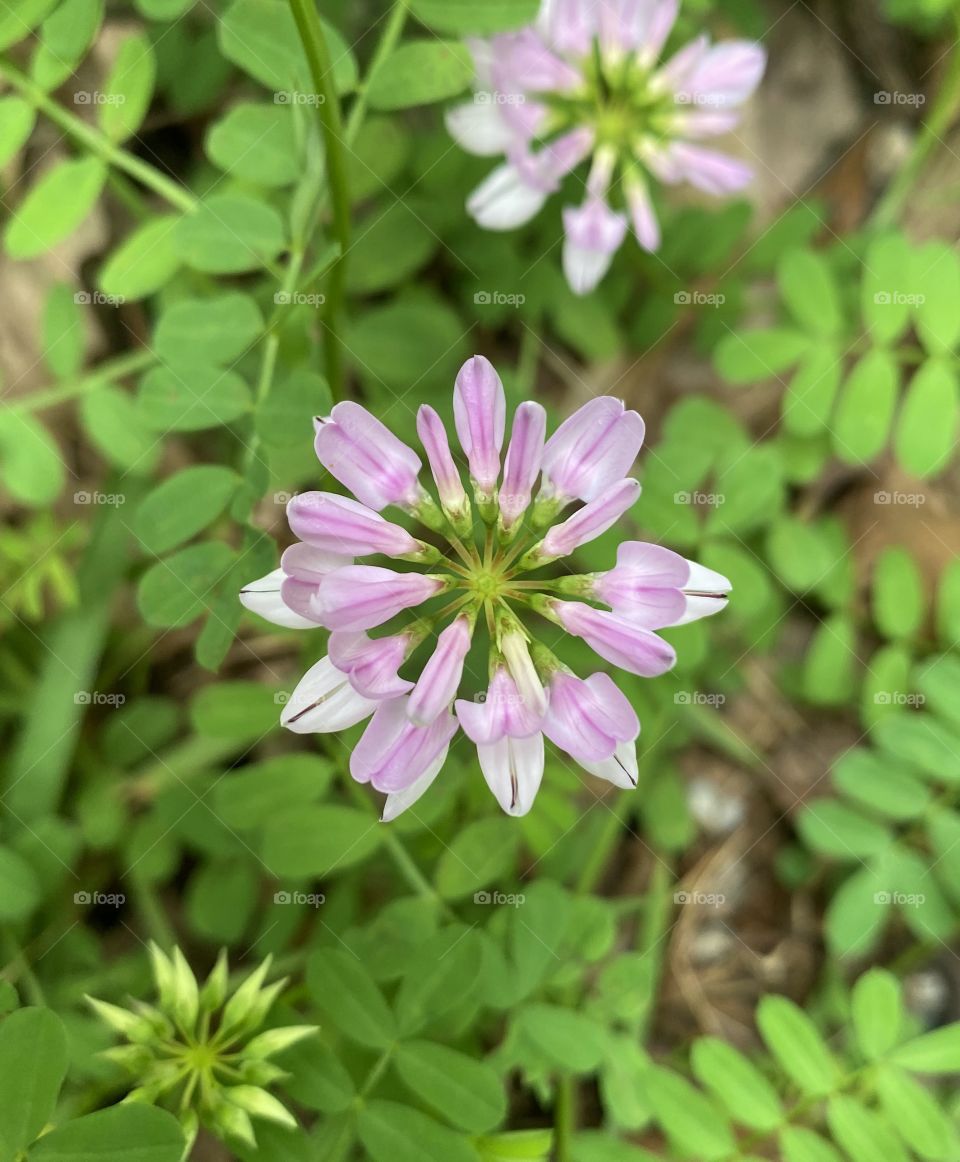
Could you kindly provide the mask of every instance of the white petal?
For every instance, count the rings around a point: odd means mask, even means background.
[[[614,755],[608,759],[595,763],[580,761],[580,765],[591,774],[607,781],[622,789],[631,790],[636,789],[638,781],[638,764],[635,742],[620,743]]]
[[[505,153],[516,136],[501,115],[493,94],[481,91],[476,93],[473,101],[459,105],[449,110],[445,117],[446,126],[454,140],[467,152],[477,156],[495,156]]]
[[[732,588],[731,582],[724,576],[693,561],[688,561],[690,572],[689,578],[683,587],[685,591],[693,591],[703,593],[729,593]]]
[[[297,733],[330,733],[346,729],[362,721],[374,712],[379,703],[358,694],[350,684],[347,675],[336,669],[326,656],[307,671],[285,705],[281,717],[281,725]]]
[[[542,732],[524,739],[506,737],[491,745],[478,746],[478,756],[485,779],[501,807],[508,815],[519,817],[527,814],[532,806],[542,779],[544,768],[544,744]]]
[[[514,165],[505,163],[494,170],[468,198],[467,209],[480,226],[490,230],[503,231],[513,229],[524,224],[537,214],[546,200],[546,193],[525,183]]]
[[[243,606],[271,623],[287,628],[300,629],[318,629],[318,623],[295,612],[284,603],[281,597],[281,585],[285,577],[283,569],[278,569],[263,577],[245,586],[238,596]]]
[[[425,794],[435,780],[446,760],[449,748],[448,746],[430,767],[410,786],[403,790],[389,794],[385,801],[381,817],[381,822],[390,822],[409,808]]]
[[[563,248],[563,268],[567,281],[574,293],[580,296],[590,293],[599,283],[607,272],[613,260],[614,254],[576,246],[567,241]]]

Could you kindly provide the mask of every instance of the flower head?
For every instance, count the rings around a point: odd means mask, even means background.
[[[260,1031],[271,1007],[286,985],[286,978],[266,985],[271,962],[269,957],[231,993],[225,952],[201,987],[178,947],[168,956],[152,943],[149,948],[157,998],[155,1005],[134,1000],[130,1009],[87,997],[95,1013],[130,1044],[105,1050],[102,1055],[120,1065],[138,1080],[126,1100],[165,1106],[177,1113],[188,1137],[188,1153],[200,1125],[254,1147],[256,1143],[251,1118],[259,1118],[296,1130],[297,1120],[267,1088],[288,1075],[268,1059],[318,1031],[315,1026],[284,1026]]]
[[[676,653],[656,631],[717,612],[725,605],[730,587],[726,579],[658,546],[632,541],[621,544],[615,565],[606,572],[580,575],[550,566],[610,529],[635,503],[641,486],[628,475],[643,441],[643,421],[619,400],[604,397],[590,401],[546,439],[546,415],[539,403],[522,402],[512,419],[510,441],[501,465],[507,421],[504,389],[493,367],[479,355],[467,362],[457,379],[453,403],[454,420],[473,493],[468,495],[443,422],[434,409],[422,408],[417,423],[440,503],[406,469],[421,458],[390,435],[383,460],[364,459],[363,490],[375,504],[318,492],[295,498],[287,513],[300,543],[285,553],[280,570],[246,587],[240,597],[252,610],[280,625],[331,629],[328,654],[308,671],[284,706],[281,723],[296,732],[332,733],[369,721],[350,758],[351,775],[387,795],[383,818],[390,820],[418,800],[440,773],[459,729],[476,745],[481,772],[504,811],[519,816],[530,809],[543,775],[546,738],[586,770],[621,787],[636,786],[639,722],[626,697],[605,672],[576,676],[536,634],[547,622],[586,641],[602,659],[633,674],[654,678],[672,667]],[[349,420],[354,430],[374,432],[377,421],[354,404]],[[323,464],[344,483],[354,477],[351,465],[327,458]],[[380,515],[381,500],[389,495],[400,524]],[[387,556],[395,567],[374,563]]]
[[[467,209],[483,228],[511,230],[535,216],[566,175],[590,158],[582,205],[564,207],[564,271],[575,294],[589,293],[604,276],[631,226],[641,247],[651,252],[660,248],[660,230],[650,193],[650,177],[667,184],[688,183],[717,197],[742,189],[752,178],[749,166],[700,143],[733,130],[739,121],[739,108],[758,86],[765,67],[765,50],[753,41],[732,41],[713,46],[704,35],[663,60],[663,51],[678,14],[679,0],[544,0],[535,26],[471,44],[477,76],[474,100],[451,109],[446,119],[450,133],[466,151],[484,157],[503,155],[504,159],[468,198]]]

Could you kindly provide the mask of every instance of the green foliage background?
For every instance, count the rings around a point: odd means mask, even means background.
[[[885,0],[884,18],[941,61],[907,161],[857,228],[835,233],[823,199],[790,199],[770,224],[746,200],[706,206],[663,197],[664,249],[654,258],[628,244],[596,294],[577,300],[559,272],[557,201],[521,232],[484,235],[464,213],[464,198],[490,167],[453,146],[439,114],[472,80],[464,37],[521,26],[537,12],[534,0],[421,0],[320,6],[328,64],[321,101],[287,0],[9,0],[0,11],[0,150],[5,268],[26,271],[43,296],[29,369],[4,386],[0,454],[5,526],[0,536],[0,1011],[0,1162],[98,1162],[136,1144],[140,1162],[177,1162],[185,1142],[171,1114],[122,1099],[135,1082],[99,1052],[114,1039],[81,998],[152,999],[145,940],[182,948],[201,975],[224,946],[247,971],[269,954],[290,983],[268,1023],[320,1025],[321,1034],[283,1053],[280,1088],[301,1129],[258,1125],[258,1148],[201,1135],[193,1157],[332,1162],[486,1162],[554,1157],[563,1162],[782,1158],[794,1162],[957,1159],[960,1026],[911,1002],[902,980],[956,948],[960,907],[960,564],[930,570],[911,538],[885,540],[862,576],[858,537],[828,495],[843,482],[869,497],[872,528],[905,510],[923,523],[928,489],[955,480],[960,334],[960,265],[954,237],[919,239],[903,226],[903,210],[958,110],[960,75],[951,0]],[[475,350],[497,363],[513,403],[536,395],[559,420],[599,381],[654,417],[635,529],[730,576],[736,598],[722,617],[669,632],[681,657],[675,675],[623,684],[643,719],[640,791],[606,796],[553,757],[534,811],[519,822],[499,816],[463,740],[417,812],[381,827],[373,800],[346,775],[345,757],[359,732],[307,741],[278,731],[279,707],[323,645],[242,616],[238,588],[274,567],[286,498],[317,481],[310,417],[328,411],[340,381],[409,441],[421,401],[447,413],[453,375]],[[740,772],[770,809],[769,824],[735,821],[750,850],[773,831],[757,874],[812,917],[811,972],[785,975],[751,1010],[741,1038],[694,1017],[672,1026],[663,1016],[683,985],[673,954],[681,917],[717,924],[742,943],[736,919],[710,913],[727,888],[701,869],[718,842],[689,804],[690,767],[714,760]],[[786,706],[816,733],[841,723],[844,740],[794,789],[735,709],[755,696],[759,671],[770,709]],[[680,25],[762,37],[778,16],[758,0],[690,0]],[[649,354],[679,327],[680,346],[713,375],[716,391],[663,391]],[[584,572],[608,565],[617,532],[577,553]],[[65,247],[95,224],[92,257],[80,265]]]

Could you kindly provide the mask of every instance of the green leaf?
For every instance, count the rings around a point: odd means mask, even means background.
[[[893,1050],[889,1058],[893,1063],[913,1072],[928,1074],[950,1073],[960,1071],[960,1023],[954,1023],[918,1037]]]
[[[397,1032],[395,1019],[382,994],[361,961],[347,951],[335,947],[313,952],[307,961],[306,982],[312,999],[326,1019],[350,1040],[373,1049],[385,1050],[396,1038]]]
[[[495,817],[475,821],[459,831],[446,848],[438,864],[436,882],[439,893],[447,899],[458,899],[480,888],[497,888],[499,877],[508,877],[512,872],[520,836],[507,818]]]
[[[839,957],[862,957],[873,951],[889,919],[888,909],[880,904],[887,882],[882,868],[869,866],[859,868],[836,889],[830,899],[825,918],[825,934],[829,948]]]
[[[477,1162],[476,1151],[466,1138],[444,1127],[418,1111],[394,1102],[375,1100],[363,1103],[358,1119],[359,1137],[372,1162]]]
[[[379,292],[404,282],[427,262],[437,248],[439,240],[408,200],[396,203],[384,211],[376,210],[372,219],[357,224],[350,252],[348,271],[348,287],[353,293],[370,294]]]
[[[514,1019],[515,1027],[525,1040],[530,1042],[551,1066],[576,1074],[593,1072],[600,1066],[607,1048],[607,1035],[604,1027],[582,1013],[555,1005],[538,1003],[525,1006],[517,1011]]]
[[[459,35],[487,36],[497,33],[519,29],[534,23],[540,6],[538,0],[411,0],[411,8],[417,19],[438,32]]]
[[[101,25],[104,12],[104,0],[63,0],[43,23],[40,43],[36,48],[31,62],[30,75],[42,89],[49,91],[59,86],[75,71],[76,66],[85,56]]]
[[[349,351],[360,370],[399,390],[409,392],[411,383],[422,382],[425,376],[422,354],[427,347],[443,354],[428,374],[438,381],[447,379],[461,363],[465,351],[463,323],[449,306],[437,300],[418,300],[412,301],[394,301],[366,312],[348,328],[347,343]]]
[[[911,653],[906,645],[898,643],[881,647],[873,654],[867,666],[861,696],[861,719],[867,727],[871,727],[885,715],[896,712],[896,707],[909,697],[912,663]]]
[[[0,847],[0,921],[11,921],[23,919],[30,914],[40,901],[40,885],[32,868],[18,853],[6,847]]]
[[[821,622],[807,651],[803,671],[803,695],[812,703],[819,705],[841,705],[853,696],[855,682],[854,675],[858,663],[856,626],[851,617],[845,614],[837,614]]]
[[[913,255],[912,272],[917,301],[914,310],[918,333],[926,349],[932,354],[951,353],[960,341],[960,314],[955,307],[960,299],[960,260],[952,247],[945,242],[935,241],[918,248]]]
[[[282,755],[244,767],[241,771],[233,772],[217,783],[210,796],[216,811],[228,827],[240,830],[253,829],[263,825],[270,817],[289,809],[306,807],[317,800],[329,786],[333,771],[330,762],[311,754]]]
[[[198,363],[222,365],[233,363],[258,339],[263,329],[263,318],[253,299],[241,293],[232,292],[205,299],[183,299],[167,308],[160,317],[154,337],[154,348],[158,355],[175,366],[189,366]]]
[[[248,744],[257,740],[274,726],[278,717],[278,702],[261,683],[253,681],[219,681],[204,687],[194,697],[190,710],[191,723],[197,733],[206,737],[225,739]]]
[[[176,628],[184,626],[197,618],[207,607],[212,599],[212,591],[233,565],[235,555],[228,545],[218,542],[205,542],[181,550],[170,557],[155,563],[143,576],[138,587],[137,599],[140,612],[148,624],[162,628]]]
[[[872,751],[862,748],[855,748],[843,753],[832,772],[833,783],[848,797],[854,800],[859,806],[871,809],[891,819],[902,820],[916,818],[925,812],[931,797],[929,788],[913,776],[898,769],[888,761],[883,761]]]
[[[307,368],[299,368],[275,383],[267,396],[258,407],[255,420],[258,434],[267,445],[280,449],[303,448],[304,442],[313,443],[313,416],[328,414],[333,404],[328,382],[319,374]]]
[[[19,3],[0,6],[0,51],[4,51],[12,45],[24,39],[46,16],[54,6],[56,0],[19,0]]]
[[[148,472],[155,463],[160,451],[160,446],[155,435],[146,424],[134,398],[126,391],[113,385],[105,385],[84,395],[81,406],[81,416],[86,432],[94,444],[110,462],[132,473],[140,474]]]
[[[874,741],[883,749],[935,781],[956,785],[960,780],[960,771],[957,767],[956,756],[960,747],[960,737],[929,714],[917,714],[905,711],[889,715],[879,722],[873,732]]]
[[[827,1121],[833,1137],[853,1162],[876,1162],[878,1158],[888,1162],[907,1162],[907,1156],[900,1146],[893,1132],[879,1116],[852,1098],[844,1095],[838,1095],[831,1098],[827,1107]]]
[[[36,115],[34,107],[27,101],[17,96],[9,95],[0,98],[0,166],[5,166],[19,151],[27,141],[34,126]]]
[[[867,857],[880,853],[888,847],[891,841],[891,835],[883,825],[863,815],[852,807],[833,799],[820,799],[809,803],[801,812],[797,819],[798,830],[808,846],[820,854],[848,861]]]
[[[92,211],[100,195],[107,177],[107,166],[96,157],[62,161],[46,171],[31,189],[11,217],[5,232],[5,249],[10,258],[22,260],[35,257],[51,249],[72,234]]]
[[[947,465],[953,454],[957,438],[960,392],[956,371],[951,365],[941,359],[931,359],[922,365],[908,386],[897,425],[894,446],[898,461],[909,472],[921,478],[934,475]]]
[[[168,214],[155,217],[135,229],[110,256],[98,275],[98,286],[103,293],[125,301],[141,299],[161,289],[172,277],[180,267],[180,260],[172,245],[172,238],[179,216]]]
[[[291,106],[283,104],[242,103],[232,107],[209,131],[206,142],[206,154],[218,167],[236,178],[264,187],[281,188],[295,182],[300,176],[302,169],[294,127],[294,121]]]
[[[253,403],[251,393],[244,380],[236,373],[210,364],[173,362],[148,372],[140,382],[137,399],[138,410],[142,421],[156,431],[194,431],[229,424],[251,410]]]
[[[880,345],[891,345],[903,334],[910,320],[910,297],[907,291],[908,280],[905,276],[909,269],[910,249],[906,240],[900,233],[875,239],[867,249],[863,264],[864,272],[861,303],[863,319],[873,341]]]
[[[341,873],[369,856],[380,844],[382,837],[381,824],[369,814],[350,807],[334,805],[324,805],[290,811],[273,817],[265,827],[261,852],[263,861],[275,876],[301,880]]]
[[[97,107],[100,128],[112,141],[121,142],[132,136],[140,127],[147,114],[153,93],[156,74],[156,62],[152,42],[146,34],[136,34],[127,38],[121,45],[105,84],[104,99]]]
[[[472,931],[459,925],[452,925],[431,936],[420,948],[408,968],[397,994],[395,1004],[400,1035],[411,1036],[436,1023],[442,1023],[451,1011],[457,1009],[472,996],[479,980],[482,962],[478,939]]]
[[[736,1122],[768,1134],[779,1125],[783,1118],[783,1108],[774,1088],[753,1064],[736,1049],[715,1037],[702,1037],[695,1042],[691,1056],[691,1066],[698,1081],[708,1089]]]
[[[394,1062],[398,1073],[411,1092],[435,1112],[459,1128],[472,1133],[483,1133],[492,1130],[504,1120],[507,1108],[503,1084],[490,1066],[448,1047],[426,1041],[413,1041],[401,1044]]]
[[[771,329],[750,331],[729,335],[719,344],[716,354],[716,366],[719,374],[731,383],[738,385],[750,384],[779,377],[805,355],[810,345],[810,340],[806,335],[790,329]]]
[[[767,549],[770,562],[784,584],[794,592],[803,593],[817,586],[832,567],[835,557],[820,528],[791,515],[784,515],[773,525],[768,536]]]
[[[472,58],[466,46],[456,41],[429,40],[408,41],[401,45],[374,70],[368,83],[368,98],[372,107],[381,110],[393,110],[437,102],[459,94],[470,85],[475,73]]]
[[[20,502],[35,507],[43,507],[57,498],[65,482],[65,469],[57,446],[41,423],[28,414],[9,410],[0,412],[0,480],[11,495]]]
[[[165,1111],[141,1103],[128,1103],[113,1106],[65,1123],[41,1139],[30,1151],[31,1162],[115,1162],[119,1155],[127,1162],[179,1162],[185,1146],[182,1130],[174,1117]]]
[[[279,1056],[276,1062],[291,1075],[284,1081],[284,1089],[300,1104],[311,1110],[318,1110],[328,1114],[337,1114],[348,1110],[356,1095],[356,1088],[350,1075],[334,1051],[315,1037],[310,1037]]]
[[[77,375],[83,365],[85,353],[85,321],[79,297],[69,285],[58,282],[51,287],[44,305],[42,332],[44,362],[59,379],[65,379]]]
[[[960,1142],[948,1116],[940,1107],[933,1093],[901,1070],[889,1067],[877,1073],[875,1083],[881,1106],[890,1124],[895,1127],[905,1143],[922,1158],[944,1160],[957,1158]]]
[[[879,453],[888,441],[899,392],[900,378],[898,365],[889,353],[881,349],[874,349],[858,361],[843,387],[833,421],[833,444],[838,457],[846,462],[856,464],[867,462]]]
[[[926,605],[923,582],[919,569],[908,550],[900,547],[890,547],[883,551],[876,563],[873,580],[873,609],[875,621],[880,632],[887,637],[896,639],[912,636],[919,632],[926,612]]]
[[[883,1056],[898,1042],[903,1022],[903,1003],[900,983],[891,973],[875,967],[858,979],[852,991],[851,1006],[853,1025],[859,1047],[865,1058],[871,1062]]]
[[[946,654],[932,659],[926,664],[917,677],[916,688],[936,714],[946,718],[954,727],[960,727],[960,706],[957,701],[956,694],[960,680],[960,658]],[[956,572],[960,579],[960,569]]]
[[[62,1023],[53,1011],[40,1008],[23,1008],[12,1013],[0,1023],[0,1162],[12,1162],[40,1134],[52,1115],[68,1064],[67,1037]]]
[[[186,913],[192,930],[205,939],[217,944],[234,944],[241,939],[248,926],[256,903],[260,885],[254,864],[241,860],[226,861],[210,860],[201,865],[191,877],[186,894]]]
[[[224,12],[217,25],[218,40],[222,54],[267,88],[288,95],[292,92],[313,94],[311,75],[290,8],[283,0],[236,0]],[[356,61],[349,47],[334,27],[320,17],[333,66],[333,78],[337,91],[342,94],[354,89],[357,79]]]
[[[805,355],[793,376],[784,400],[782,411],[784,426],[790,432],[799,436],[812,436],[818,434],[828,425],[842,377],[844,364],[842,354],[830,345],[818,345]]]
[[[960,560],[954,559],[947,564],[941,576],[937,599],[937,631],[941,640],[952,645],[953,641],[960,640]]]
[[[781,295],[798,324],[805,330],[821,338],[835,336],[841,332],[844,323],[837,282],[827,261],[822,254],[806,249],[795,249],[785,253],[778,264],[777,275]]]
[[[146,551],[160,555],[181,544],[207,527],[223,513],[240,480],[232,470],[216,465],[198,465],[184,469],[165,480],[147,496],[137,509],[133,524],[135,532]]]
[[[707,1161],[726,1157],[734,1151],[734,1141],[727,1119],[704,1095],[679,1075],[665,1068],[654,1067],[647,1075],[648,1096],[656,1116],[671,1140],[683,1154]]]
[[[810,1096],[823,1096],[833,1091],[839,1079],[837,1066],[824,1040],[808,1015],[791,1001],[784,997],[767,995],[760,1002],[757,1012],[757,1023],[763,1040],[782,1068],[804,1093]]]
[[[784,1162],[842,1162],[840,1154],[830,1145],[812,1131],[801,1127],[787,1127],[781,1132],[780,1139]]]
[[[285,233],[282,219],[272,207],[253,196],[227,193],[210,195],[200,205],[196,212],[182,217],[174,230],[172,241],[175,250],[188,266],[205,273],[236,274],[259,269],[273,260],[285,247]]]

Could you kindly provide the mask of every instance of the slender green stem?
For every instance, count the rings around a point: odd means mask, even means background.
[[[4,957],[10,961],[8,968],[12,966],[19,966],[19,975],[24,984],[24,990],[29,1000],[35,1005],[42,1006],[46,1003],[43,989],[33,971],[26,954],[12,933],[5,929],[0,932],[0,946],[3,950]]]
[[[557,1078],[554,1088],[554,1126],[555,1130],[554,1153],[555,1162],[571,1162],[573,1138],[576,1132],[575,1085],[571,1075],[563,1074]]]
[[[874,211],[870,221],[873,226],[880,229],[890,228],[897,222],[916,182],[937,146],[944,144],[943,140],[960,110],[960,41],[953,48],[943,81],[937,94],[929,116],[923,123],[915,141],[912,152]],[[955,18],[955,32],[960,36],[960,12]]]
[[[383,34],[371,59],[365,79],[351,108],[346,127],[346,141],[352,145],[361,126],[366,113],[370,80],[377,70],[390,55],[398,42],[408,15],[408,0],[396,0],[384,27]]]
[[[32,412],[58,404],[153,365],[158,359],[151,351],[137,350],[105,362],[86,375],[75,381],[62,384],[54,388],[32,393],[4,406],[15,412]]]
[[[198,202],[194,195],[154,167],[115,144],[88,124],[64,109],[47,95],[42,89],[6,60],[0,60],[0,78],[6,81],[75,141],[105,162],[133,178],[181,211],[192,212],[197,208]]]
[[[325,354],[327,376],[334,402],[344,398],[344,354],[341,330],[345,293],[346,260],[351,238],[350,206],[341,110],[333,79],[333,67],[324,31],[313,0],[289,0],[298,31],[307,58],[318,101],[317,107],[325,148],[327,175],[333,214],[334,233],[340,246],[340,254],[331,268],[327,288]]]

